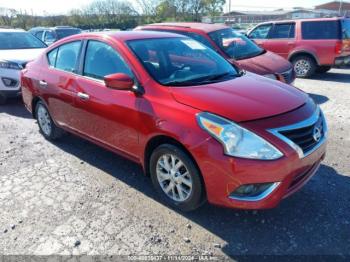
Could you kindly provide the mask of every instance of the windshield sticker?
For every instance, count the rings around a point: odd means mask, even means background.
[[[206,49],[203,45],[198,42],[197,42],[193,40],[188,39],[184,40],[181,40],[181,42],[182,42],[192,49],[193,50],[204,50]]]

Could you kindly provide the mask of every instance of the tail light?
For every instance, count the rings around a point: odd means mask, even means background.
[[[337,41],[336,44],[335,49],[335,53],[337,54],[341,54],[343,49],[343,41]]]

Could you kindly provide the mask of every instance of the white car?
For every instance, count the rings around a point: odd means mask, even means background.
[[[23,30],[13,29],[0,29],[0,104],[4,103],[8,97],[15,97],[20,95],[20,73],[26,64],[28,62],[35,59],[47,46],[42,42],[31,34]]]

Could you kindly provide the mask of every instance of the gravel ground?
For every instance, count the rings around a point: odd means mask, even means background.
[[[322,108],[328,120],[330,135],[327,156],[316,176],[300,191],[282,202],[280,206],[272,210],[260,211],[247,211],[224,209],[207,204],[197,211],[187,214],[180,213],[161,204],[152,188],[150,179],[144,176],[139,166],[88,142],[70,135],[55,143],[48,142],[39,133],[36,123],[18,100],[12,100],[0,109],[0,254],[34,254],[38,255],[61,254],[127,255],[132,254],[217,255],[234,258],[240,255],[260,254],[315,255],[350,254],[350,139],[348,135],[350,128],[350,70],[334,69],[328,73],[308,80],[297,80],[295,85],[309,93]]]

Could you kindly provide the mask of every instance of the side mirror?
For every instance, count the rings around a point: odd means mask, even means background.
[[[134,80],[129,76],[123,73],[118,73],[114,74],[108,75],[104,77],[104,80],[106,87],[113,89],[120,90],[131,90],[134,85]]]

